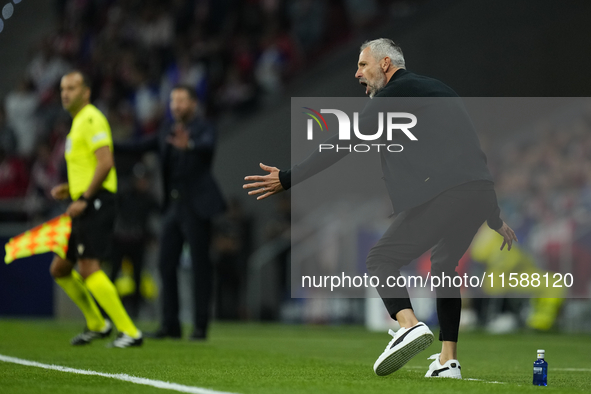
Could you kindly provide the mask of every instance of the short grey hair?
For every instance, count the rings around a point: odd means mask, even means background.
[[[393,40],[385,38],[381,38],[373,40],[364,42],[360,48],[360,52],[369,47],[372,55],[378,60],[380,60],[386,57],[389,57],[393,65],[398,68],[405,68],[405,62],[403,54],[401,49]]]

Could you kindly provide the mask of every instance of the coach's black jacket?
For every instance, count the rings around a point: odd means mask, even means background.
[[[403,69],[398,69],[385,87],[369,101],[359,117],[359,129],[363,131],[377,130],[377,113],[382,112],[410,112],[418,118],[417,125],[410,130],[418,141],[412,141],[400,131],[393,133],[393,140],[386,140],[386,132],[382,132],[382,139],[378,142],[386,144],[399,143],[405,148],[399,153],[389,153],[384,148],[380,150],[383,176],[395,214],[425,203],[444,191],[453,187],[466,184],[466,188],[489,189],[494,190],[494,183],[486,164],[486,156],[482,151],[471,121],[460,98],[451,88],[437,80],[412,73]],[[348,154],[347,150],[315,152],[290,170],[280,172],[279,176],[283,189],[290,189],[292,182],[296,184],[323,170]],[[495,230],[502,226],[498,206],[495,213],[488,219],[488,225]],[[344,143],[336,135],[324,143],[335,145]],[[350,143],[368,143],[368,141],[358,140],[352,132]],[[408,123],[407,119],[399,123]]]
[[[187,202],[200,217],[208,219],[223,212],[226,206],[219,188],[211,172],[211,167],[215,145],[215,129],[211,123],[200,117],[196,117],[185,126],[189,130],[190,138],[193,143],[192,148],[183,151],[177,150],[178,158],[180,162],[177,168],[179,172],[178,192],[182,199]],[[138,143],[115,144],[115,152],[138,152],[157,151],[159,154],[161,170],[164,185],[164,194],[163,209],[167,208],[171,200],[170,192],[172,156],[174,147],[167,141],[167,137],[171,134],[174,124],[171,120],[164,122],[158,133],[143,140]]]

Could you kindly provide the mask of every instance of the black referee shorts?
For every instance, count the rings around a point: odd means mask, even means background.
[[[88,200],[88,205],[84,212],[80,215],[72,219],[72,229],[68,246],[67,259],[75,264],[80,258],[89,258],[103,260],[109,260],[112,252],[112,247],[114,224],[116,216],[116,195],[106,190],[100,190],[92,199]]]

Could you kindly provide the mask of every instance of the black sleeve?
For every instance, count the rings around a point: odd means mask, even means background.
[[[496,207],[496,208],[492,214],[491,214],[487,220],[487,224],[491,229],[496,230],[500,229],[503,225],[503,221],[500,217],[500,208],[497,202]]]
[[[304,160],[298,164],[292,167],[290,177],[290,187],[293,176],[293,184],[297,184],[309,178],[334,164],[350,153],[348,150],[337,150],[336,147],[339,142],[338,134],[335,134],[330,138],[322,143],[325,144],[330,144],[335,146],[335,149],[320,152],[319,148],[313,152]]]
[[[291,169],[289,170],[280,170],[279,173],[279,179],[282,186],[284,190],[289,190],[291,187]]]
[[[326,145],[332,145],[334,148],[320,152],[319,147],[304,160],[298,164],[292,167],[289,180],[289,187],[297,184],[307,179],[331,166],[343,158],[351,152],[351,146],[361,143],[367,143],[367,141],[359,139],[353,129],[353,123],[351,123],[351,132],[348,140],[339,140],[339,135],[335,134],[321,144]],[[368,99],[365,106],[360,112],[358,122],[358,128],[367,132],[369,130],[377,130],[379,117],[378,114],[388,108],[383,106],[392,103],[387,100],[372,100]],[[353,117],[349,121],[354,122]],[[281,177],[280,180],[283,184]]]
[[[337,133],[322,143],[322,145],[331,145],[335,148],[320,152],[320,148],[311,153],[305,160],[294,166],[291,170],[293,178],[293,185],[297,184],[307,179],[331,166],[343,158],[351,152],[351,146],[366,142],[359,139],[353,131],[351,130],[348,140],[340,140]],[[372,103],[371,99],[363,109],[360,114],[358,123],[361,130],[375,130],[377,127],[377,115],[380,109],[376,99]],[[353,128],[353,123],[350,127]],[[341,146],[339,149],[339,142]]]

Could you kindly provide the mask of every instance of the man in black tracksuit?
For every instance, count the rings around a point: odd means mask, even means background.
[[[440,81],[406,71],[402,51],[389,39],[378,39],[362,44],[356,77],[372,99],[360,116],[360,124],[387,109],[382,106],[392,104],[384,99],[397,97],[400,105],[410,107],[420,121],[412,131],[421,137],[404,145],[404,154],[381,151],[382,172],[396,217],[384,235],[370,251],[366,263],[369,273],[380,278],[383,284],[388,276],[400,276],[400,269],[431,248],[431,276],[457,276],[455,269],[483,221],[503,236],[509,250],[513,240],[517,240],[513,231],[501,220],[492,178],[472,124],[460,99],[454,91]],[[397,332],[390,331],[393,338],[374,365],[374,372],[379,375],[386,375],[397,370],[414,356],[432,343],[433,335],[426,325],[416,320],[406,287],[382,289],[377,288],[391,317],[399,322],[401,329]],[[454,286],[437,289],[437,310],[441,331],[442,351],[431,365],[426,376],[461,378],[460,364],[457,359],[457,345],[461,306],[460,289]],[[271,174],[264,176],[248,176],[245,188],[256,188],[248,194],[261,194],[258,199],[265,198],[301,182],[338,161],[349,151],[315,152],[290,170],[283,171],[261,164],[261,168]],[[339,141],[336,135],[324,143],[336,145]],[[376,130],[370,126],[358,128],[365,130]]]

